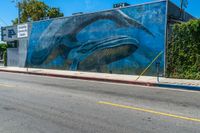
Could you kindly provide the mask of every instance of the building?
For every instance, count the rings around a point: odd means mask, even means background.
[[[45,20],[7,27],[2,28],[2,40],[8,43],[13,43],[18,44],[16,48],[8,49],[7,62],[9,66],[30,67],[38,68],[55,69],[78,71],[85,71],[109,73],[132,74],[139,74],[148,67],[150,68],[145,73],[145,75],[156,75],[158,68],[159,68],[161,74],[165,74],[165,62],[166,58],[165,53],[168,40],[171,33],[171,26],[175,23],[179,23],[183,21],[187,21],[194,18],[189,14],[185,12],[181,13],[181,10],[174,4],[165,0],[135,5],[98,12],[85,14],[80,14],[68,17]]]

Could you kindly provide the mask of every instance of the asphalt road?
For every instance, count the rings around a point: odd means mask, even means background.
[[[161,88],[146,87],[120,84],[112,84],[108,83],[87,81],[37,76],[26,75],[22,74],[15,74],[0,72],[0,133],[200,133],[200,92],[173,90]]]

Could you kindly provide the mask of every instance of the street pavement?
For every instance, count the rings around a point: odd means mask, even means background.
[[[196,91],[172,90],[166,88],[146,87],[130,85],[98,82],[94,81],[79,80],[71,79],[29,75],[0,72],[0,133],[200,133],[200,92]]]

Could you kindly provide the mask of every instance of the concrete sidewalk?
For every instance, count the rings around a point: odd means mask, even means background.
[[[200,80],[190,80],[180,79],[164,78],[160,78],[160,82],[158,84],[157,79],[157,77],[146,76],[142,76],[137,80],[135,80],[139,77],[136,75],[128,75],[112,74],[100,73],[84,72],[72,71],[60,70],[44,69],[28,68],[28,71],[27,68],[11,67],[6,67],[0,66],[0,71],[9,72],[20,73],[24,73],[38,75],[50,76],[66,78],[72,78],[79,79],[92,80],[108,82],[113,82],[130,84],[134,84],[150,86],[170,87],[171,88],[184,88],[192,90],[200,90]]]

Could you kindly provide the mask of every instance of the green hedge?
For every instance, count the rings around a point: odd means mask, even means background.
[[[0,51],[6,51],[7,47],[7,45],[3,43],[0,43]]]
[[[6,44],[0,44],[0,51],[4,52],[3,53],[4,62],[4,66],[7,66],[7,49],[8,45]]]
[[[167,49],[167,76],[170,77],[176,78],[195,79],[200,79],[200,20],[191,20],[187,23],[175,24],[173,28],[173,32],[169,43]]]

